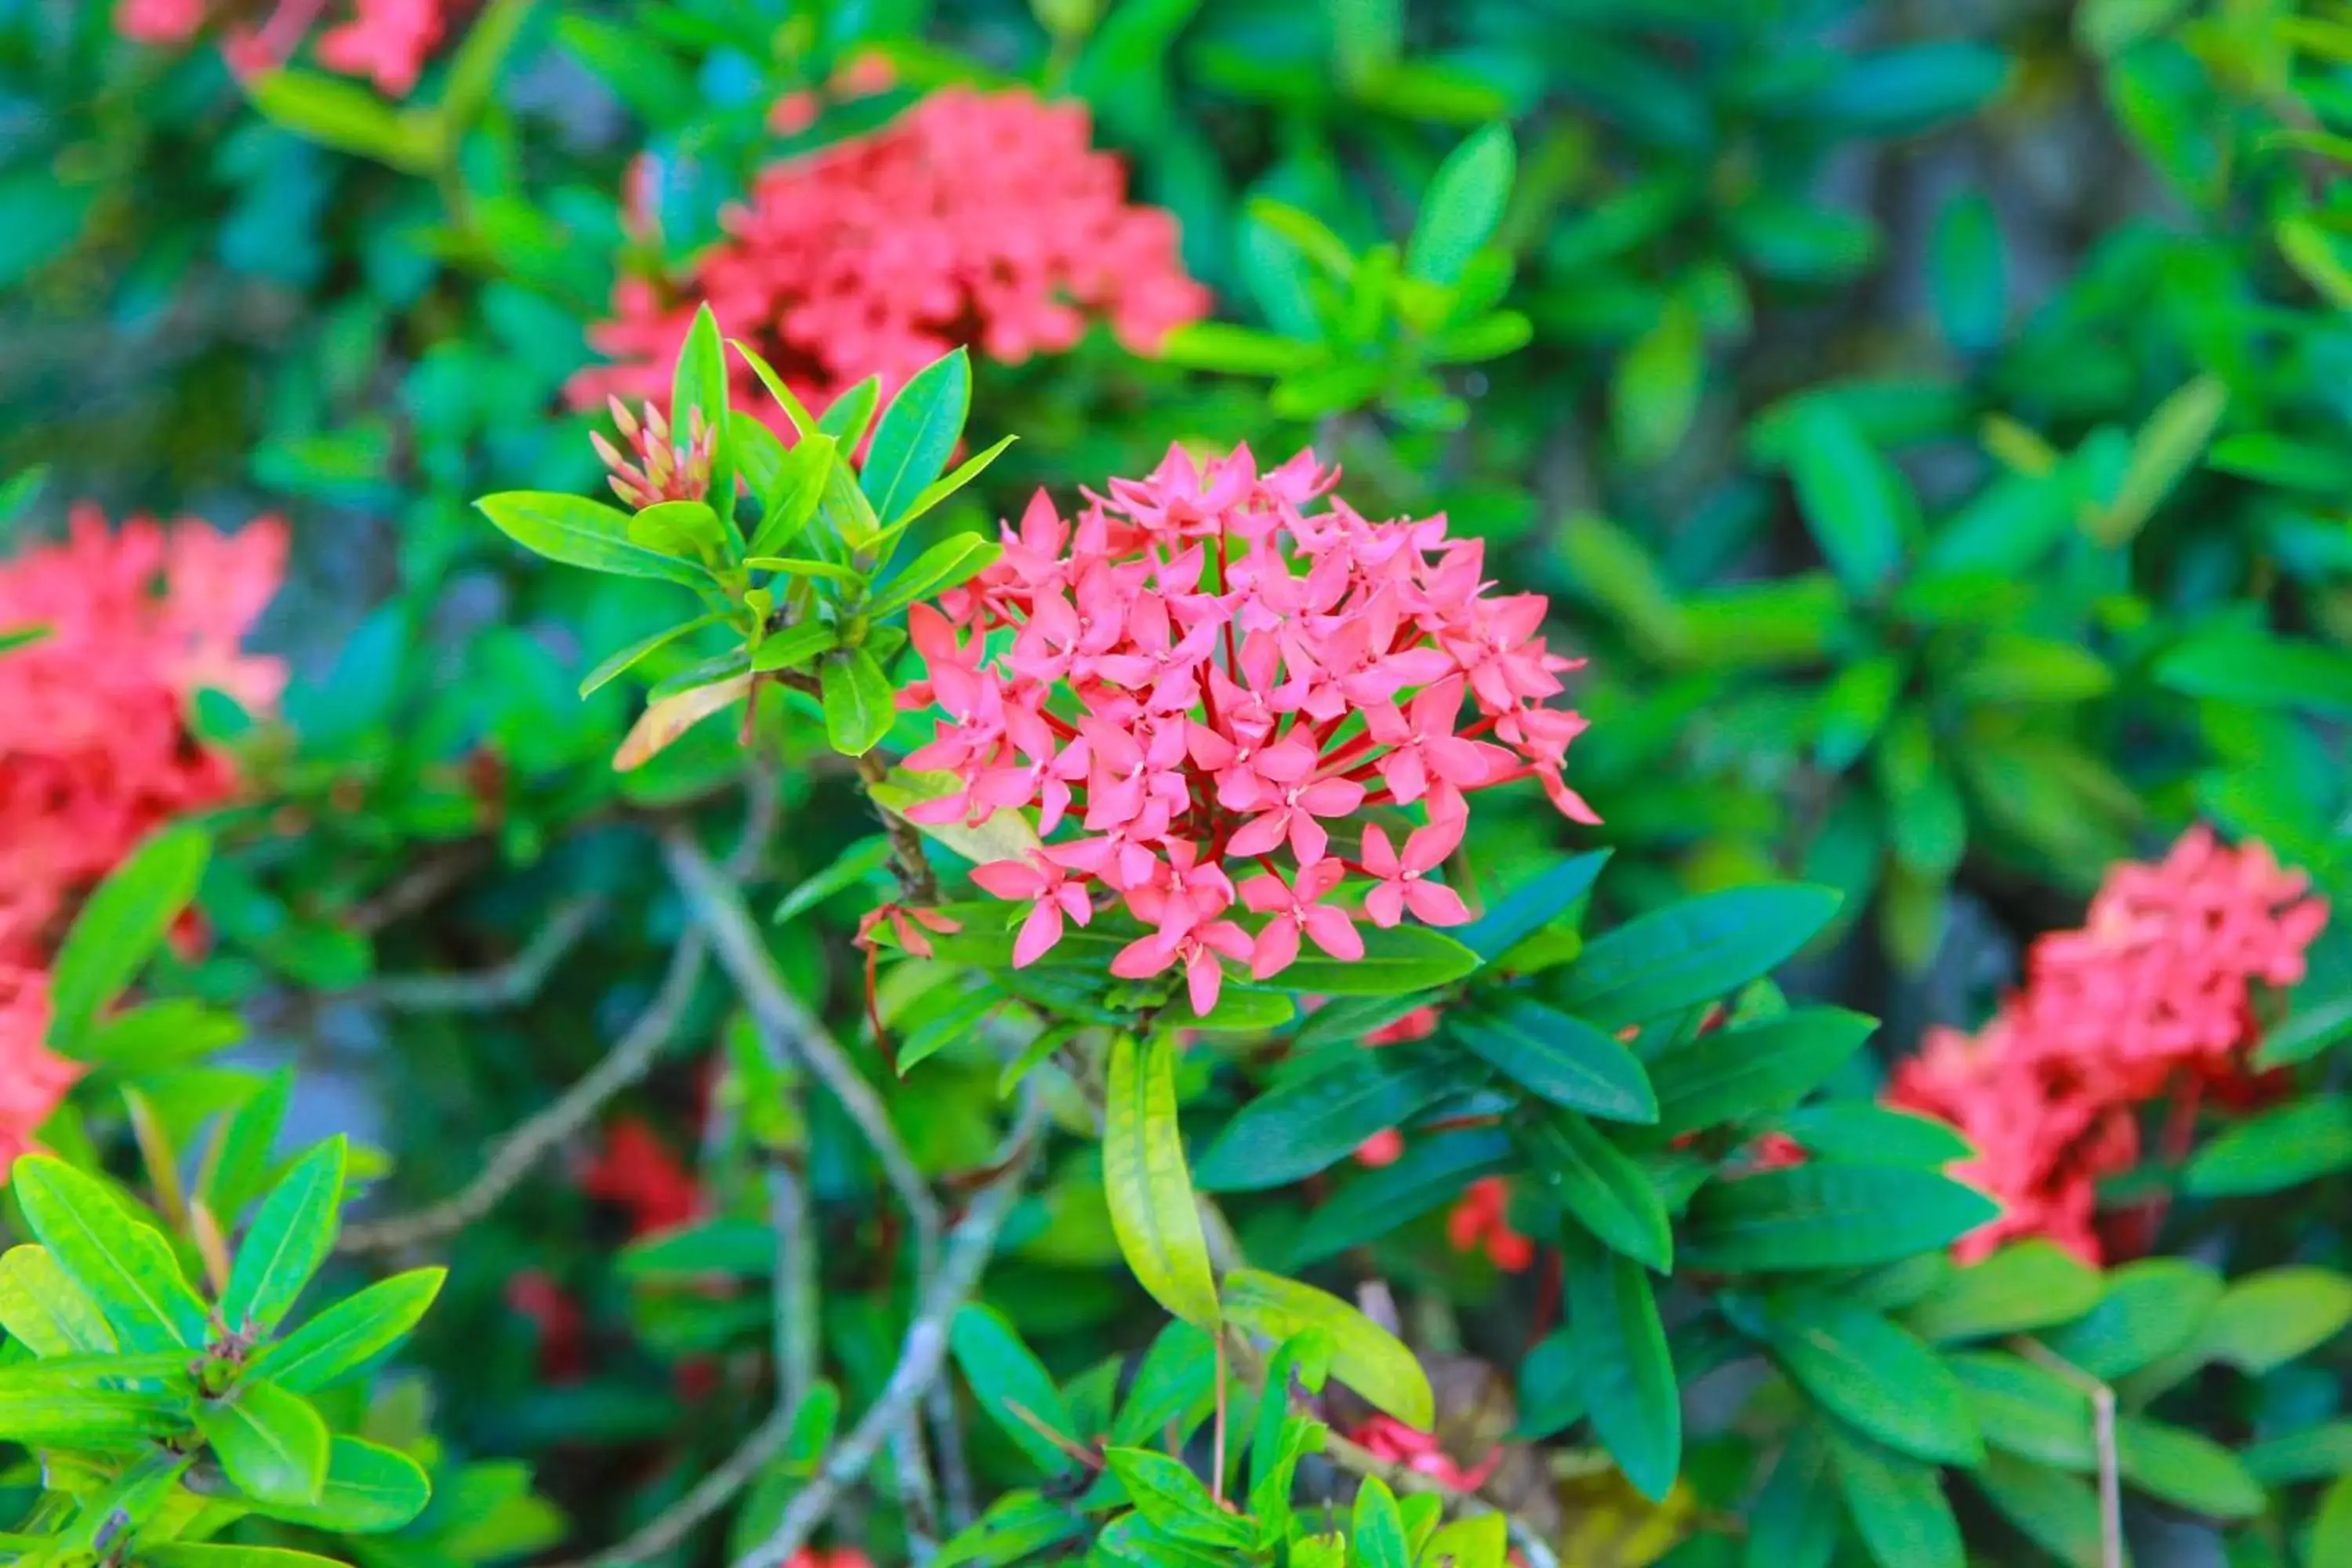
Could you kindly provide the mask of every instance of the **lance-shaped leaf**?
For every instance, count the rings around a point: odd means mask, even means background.
[[[1174,1086],[1174,1046],[1162,1035],[1140,1043],[1124,1032],[1113,1040],[1108,1065],[1103,1154],[1106,1194],[1114,1232],[1137,1279],[1171,1314],[1213,1332],[1219,1322],[1217,1293],[1178,1123]]]

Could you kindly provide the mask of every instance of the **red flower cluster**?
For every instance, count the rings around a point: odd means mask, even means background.
[[[402,98],[413,89],[425,63],[444,37],[454,0],[350,0],[340,19],[318,34],[314,52],[319,65],[341,74],[369,79],[385,94]],[[114,14],[117,29],[124,37],[152,44],[179,47],[191,41],[210,24],[221,25],[221,52],[233,69],[242,75],[269,70],[282,65],[297,52],[327,9],[327,0],[274,0],[258,21],[224,17],[233,8],[211,0],[124,0]]]
[[[1513,1273],[1525,1271],[1534,1261],[1534,1247],[1528,1237],[1513,1230],[1508,1218],[1509,1185],[1502,1176],[1486,1177],[1475,1182],[1448,1213],[1447,1237],[1455,1251],[1468,1253],[1483,1249],[1497,1268]]]
[[[1435,1435],[1415,1428],[1387,1415],[1375,1413],[1347,1436],[1379,1459],[1429,1476],[1447,1490],[1473,1492],[1485,1484],[1501,1462],[1502,1452],[1498,1446],[1475,1466],[1465,1467],[1444,1451]]]
[[[727,238],[699,258],[682,300],[641,278],[619,283],[613,320],[590,330],[590,342],[615,363],[582,372],[569,388],[576,405],[589,406],[609,395],[661,396],[698,301],[707,300],[721,327],[751,342],[798,393],[821,404],[867,374],[878,375],[886,399],[923,366],[961,343],[1005,363],[1074,346],[1091,318],[1106,318],[1130,348],[1149,353],[1170,329],[1206,313],[1207,293],[1182,271],[1173,221],[1165,212],[1128,204],[1118,160],[1090,149],[1090,119],[1078,103],[1044,104],[1024,90],[985,93],[961,88],[932,94],[882,130],[772,167],[758,179],[748,204],[726,215]],[[745,405],[772,406],[745,367],[736,367]]]
[[[2302,873],[2284,870],[2260,842],[2231,850],[2200,827],[2183,837],[2160,863],[2116,866],[2093,902],[2084,929],[2043,935],[2029,953],[2025,985],[1977,1037],[1931,1030],[1920,1054],[1899,1067],[1888,1093],[1891,1103],[1946,1119],[1974,1143],[1979,1153],[1954,1171],[2005,1205],[2002,1216],[1963,1240],[1955,1251],[1965,1259],[1980,1257],[2013,1236],[2045,1235],[2094,1263],[2103,1255],[2095,1218],[2096,1183],[2130,1168],[2140,1153],[2137,1108],[2168,1092],[2242,1085],[2262,1027],[2252,1006],[2256,986],[2288,987],[2303,978],[2305,952],[2328,916]]]
[[[238,783],[228,758],[198,743],[189,727],[192,702],[199,689],[220,689],[251,710],[272,704],[285,679],[278,661],[242,655],[239,642],[280,581],[286,542],[283,524],[269,520],[228,538],[193,520],[165,529],[142,519],[111,534],[95,508],[76,508],[69,539],[0,565],[0,633],[38,630],[38,640],[0,654],[0,1176],[55,1107],[79,1070],[45,1049],[48,1014],[46,966],[73,902],[164,820],[228,797]]]
[[[621,1206],[629,1213],[633,1237],[644,1237],[686,1224],[699,1215],[704,1203],[698,1179],[641,1119],[625,1114],[605,1129],[602,1149],[580,1176],[580,1190],[590,1197]]]
[[[1266,981],[1290,966],[1307,942],[1344,962],[1365,952],[1357,922],[1459,924],[1470,912],[1433,874],[1464,837],[1467,793],[1533,776],[1570,817],[1597,820],[1559,776],[1566,748],[1586,722],[1573,711],[1544,706],[1576,663],[1546,650],[1542,595],[1491,595],[1479,541],[1448,541],[1444,517],[1370,522],[1340,500],[1310,513],[1337,479],[1307,452],[1263,475],[1246,447],[1202,468],[1177,448],[1143,481],[1115,480],[1071,523],[1040,493],[985,574],[909,619],[929,678],[901,695],[902,707],[944,709],[933,740],[908,758],[909,767],[954,773],[961,787],[908,814],[940,824],[1034,806],[1045,848],[978,868],[974,880],[997,897],[1032,904],[1013,950],[1015,965],[1032,964],[1111,898],[1151,929],[1116,956],[1111,973],[1137,980],[1181,965],[1196,1014],[1214,1006],[1227,963]],[[1400,836],[1364,822],[1358,849],[1334,840],[1331,828],[1376,805],[1421,807],[1427,823]],[[1339,900],[1349,882],[1361,889],[1353,910]],[[1238,906],[1257,917],[1253,931],[1233,918]]]

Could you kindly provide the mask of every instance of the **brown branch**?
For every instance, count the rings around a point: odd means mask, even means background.
[[[593,895],[561,904],[519,953],[504,963],[473,973],[383,976],[331,997],[335,1002],[417,1013],[488,1012],[519,1005],[535,997],[559,962],[585,937],[606,908],[604,898]]]

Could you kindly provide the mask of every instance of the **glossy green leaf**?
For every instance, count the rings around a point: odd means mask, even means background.
[[[405,1272],[372,1284],[324,1309],[295,1331],[262,1350],[254,1367],[280,1387],[299,1394],[318,1392],[369,1364],[408,1335],[430,1307],[446,1279],[446,1269],[431,1268]]]
[[[628,512],[573,495],[546,492],[515,491],[483,497],[476,505],[504,533],[529,551],[561,563],[604,574],[669,582],[696,589],[712,585],[714,580],[703,566],[631,542]]]
[[[581,682],[578,694],[584,699],[670,643],[718,622],[721,616],[710,614],[670,626],[620,649],[599,663]]]
[[[2125,1265],[2110,1273],[2101,1300],[2087,1313],[2045,1337],[2049,1347],[2063,1359],[2094,1377],[2113,1380],[2146,1366],[2191,1342],[2223,1291],[2221,1281],[2210,1269],[2181,1258],[2148,1258]]]
[[[917,373],[898,390],[877,425],[860,477],[860,485],[883,524],[896,522],[925,489],[939,478],[961,435],[970,405],[971,377],[968,353],[960,346]]]
[[[1749,1513],[1745,1568],[1829,1568],[1842,1532],[1843,1517],[1831,1473],[1831,1460],[1825,1446],[1809,1426],[1794,1430],[1776,1458]]]
[[[1769,971],[1805,944],[1834,915],[1842,898],[1832,889],[1796,884],[1768,884],[1709,893],[1642,916],[1588,942],[1579,958],[1551,984],[1549,997],[1559,1006],[1603,1029],[1617,1029],[1718,997]]]
[[[814,433],[805,434],[784,452],[768,485],[760,491],[761,517],[746,547],[746,557],[773,557],[803,533],[816,513],[839,459],[839,446],[829,435]]]
[[[260,1510],[270,1517],[339,1532],[371,1534],[399,1530],[416,1519],[430,1500],[431,1487],[425,1471],[405,1454],[354,1437],[336,1435],[331,1442],[324,1481],[318,1500],[309,1504],[273,1504]]]
[[[1351,1517],[1350,1561],[1360,1568],[1412,1568],[1412,1555],[1396,1498],[1385,1483],[1377,1477],[1367,1477],[1359,1488]]]
[[[1942,1284],[1907,1309],[1903,1321],[1914,1332],[1933,1342],[1958,1342],[2041,1330],[2074,1320],[2091,1310],[2103,1294],[2099,1271],[2047,1239],[2033,1237],[2011,1243],[1981,1261],[1956,1268]]]
[[[2083,1473],[2095,1468],[2096,1458],[2094,1410],[2087,1393],[2081,1384],[2053,1367],[2006,1352],[1968,1351],[1948,1354],[1944,1363],[1960,1384],[1969,1407],[1988,1446],[2044,1466]]]
[[[1385,930],[1371,928],[1360,931],[1365,949],[1364,957],[1352,961],[1336,960],[1309,946],[1278,978],[1279,987],[1286,992],[1323,996],[1389,995],[1432,988],[1462,978],[1478,968],[1478,957],[1459,942],[1435,930],[1415,925],[1402,925]]]
[[[336,1236],[346,1167],[346,1142],[339,1135],[306,1152],[263,1201],[236,1252],[220,1305],[224,1319],[246,1331],[272,1330],[289,1309],[328,1256]]]
[[[1380,1410],[1410,1426],[1430,1430],[1434,1421],[1433,1398],[1426,1374],[1407,1347],[1347,1302],[1315,1288],[1248,1268],[1229,1271],[1222,1283],[1224,1314],[1234,1327],[1280,1343],[1313,1330],[1328,1337],[1331,1373]]]
[[[1329,1167],[1375,1133],[1402,1124],[1453,1087],[1454,1075],[1436,1059],[1345,1047],[1328,1050],[1329,1064],[1318,1071],[1286,1081],[1241,1109],[1201,1158],[1193,1174],[1201,1188],[1213,1192],[1261,1190],[1290,1183]]]
[[[1981,1461],[1984,1446],[1959,1384],[1927,1345],[1882,1315],[1831,1294],[1808,1292],[1739,1302],[1730,1315],[1742,1330],[1759,1339],[1781,1370],[1821,1407],[1891,1450],[1931,1462],[1967,1466]]]
[[[1560,1238],[1576,1386],[1584,1398],[1594,1430],[1633,1485],[1654,1500],[1664,1501],[1680,1470],[1682,1424],[1680,1393],[1651,1284],[1642,1265],[1622,1252],[1605,1249],[1572,1228]]]
[[[753,673],[765,673],[797,668],[839,647],[840,637],[835,627],[814,621],[785,628],[763,638],[751,661]]]
[[[53,961],[49,984],[49,1042],[63,1047],[83,1037],[154,954],[170,927],[194,898],[210,854],[210,839],[198,828],[184,826],[165,827],[150,836],[105,878],[82,904]]]
[[[1213,1332],[1218,1323],[1217,1292],[1178,1123],[1174,1085],[1174,1047],[1169,1036],[1156,1035],[1141,1043],[1124,1032],[1113,1040],[1108,1072],[1103,1155],[1106,1197],[1115,1235],[1138,1280],[1171,1314]]]
[[[117,1339],[89,1294],[68,1276],[44,1247],[28,1244],[14,1247],[0,1256],[0,1330],[42,1358],[114,1352]]]
[[[1250,1546],[1254,1533],[1247,1521],[1217,1507],[1207,1487],[1186,1466],[1163,1455],[1136,1447],[1107,1447],[1103,1451],[1105,1465],[1124,1488],[1136,1510],[1158,1529],[1181,1540],[1239,1550]]]
[[[1618,1040],[1580,1019],[1524,997],[1508,997],[1497,1004],[1448,1016],[1444,1033],[1520,1088],[1555,1105],[1616,1121],[1647,1122],[1656,1120],[1658,1104],[1641,1064]]]
[[[1897,1455],[1832,1425],[1824,1433],[1849,1519],[1879,1568],[1965,1568],[1966,1557],[1958,1527],[1935,1467]]]
[[[1864,1102],[1830,1100],[1798,1108],[1780,1116],[1777,1126],[1819,1161],[1865,1165],[1899,1165],[1939,1169],[1971,1156],[1973,1146],[1949,1125],[1932,1117]]]
[[[58,1268],[90,1297],[127,1352],[150,1352],[204,1345],[208,1340],[207,1313],[185,1280],[162,1232],[125,1213],[105,1186],[52,1157],[32,1154],[16,1162],[10,1184],[36,1237]]]
[[[1672,1136],[1790,1109],[1843,1066],[1875,1028],[1875,1020],[1837,1008],[1805,1008],[1744,1026],[1706,1031],[1660,1053],[1646,1065],[1658,1100],[1657,1130]]]
[[[869,376],[840,393],[817,421],[817,429],[834,437],[844,452],[855,452],[864,440],[878,401],[879,384],[877,377]]]
[[[1822,1164],[1771,1171],[1710,1184],[1695,1198],[1684,1249],[1691,1266],[1726,1273],[1868,1267],[1948,1245],[1999,1214],[1992,1201],[1965,1185],[1925,1170]]]
[[[1673,1266],[1673,1243],[1665,1205],[1645,1170],[1615,1146],[1599,1128],[1574,1112],[1556,1111],[1528,1120],[1514,1131],[1524,1153],[1545,1189],[1575,1225],[1582,1226],[1608,1247],[1662,1274]]]
[[[713,457],[709,495],[731,499],[737,494],[725,344],[708,302],[698,307],[674,367],[669,417],[673,441],[685,444],[695,427],[691,416],[698,409],[712,435]],[[713,520],[731,527],[731,509],[730,517]]]
[[[875,658],[861,648],[827,659],[821,670],[822,700],[829,742],[837,752],[861,756],[877,745],[896,721],[895,689]]]
[[[957,586],[985,570],[995,562],[1003,550],[999,542],[973,534],[961,534],[940,542],[923,553],[884,585],[866,612],[872,617],[885,616]]]
[[[928,485],[907,507],[896,521],[895,526],[902,527],[916,521],[969,485],[1016,440],[1017,437],[1008,435],[964,461],[949,473]]]
[[[329,1432],[318,1411],[304,1399],[258,1376],[247,1376],[221,1398],[201,1402],[195,1420],[210,1448],[238,1489],[259,1505],[317,1505],[322,1499],[330,1452]]]
[[[2280,1191],[2352,1167],[2352,1100],[2336,1094],[2322,1094],[2288,1102],[2231,1126],[2197,1152],[2183,1174],[2183,1185],[2189,1194],[2208,1197],[2253,1194]]]
[[[1474,1129],[1414,1138],[1392,1163],[1357,1174],[1313,1213],[1287,1258],[1296,1268],[1375,1240],[1458,1197],[1475,1181],[1507,1171],[1511,1163],[1511,1140],[1499,1130]]]
[[[982,1408],[1031,1460],[1051,1474],[1066,1472],[1073,1462],[1068,1449],[1077,1446],[1076,1423],[1059,1388],[1017,1332],[1001,1315],[985,1307],[970,1303],[958,1310],[950,1327],[950,1348]],[[1037,1430],[1040,1424],[1060,1436],[1063,1442],[1050,1440]]]

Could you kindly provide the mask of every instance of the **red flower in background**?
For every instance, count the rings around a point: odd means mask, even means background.
[[[1534,1248],[1530,1239],[1512,1229],[1508,1220],[1509,1185],[1503,1177],[1490,1176],[1475,1181],[1449,1211],[1447,1222],[1448,1241],[1457,1252],[1484,1251],[1497,1268],[1513,1273],[1524,1271],[1533,1263]]]
[[[2283,868],[2258,841],[2231,850],[2200,826],[2183,837],[2160,863],[2117,865],[2092,902],[2084,929],[2044,934],[2029,952],[2025,984],[1976,1037],[1932,1030],[1920,1054],[1899,1066],[1887,1093],[1891,1103],[1946,1119],[1978,1149],[1952,1173],[2002,1202],[2005,1213],[1955,1247],[1964,1260],[1980,1257],[2013,1236],[2043,1235],[2095,1264],[2105,1251],[2095,1220],[2097,1183],[2130,1168],[2140,1155],[2137,1108],[2168,1093],[2195,1095],[2210,1087],[2241,1102],[2254,1093],[2248,1058],[2260,1040],[2254,988],[2291,986],[2303,977],[2305,953],[2328,917],[2325,900],[2307,896],[2308,878]]]
[[[123,0],[115,12],[116,29],[125,37],[159,46],[184,47],[209,26],[219,26],[221,52],[235,71],[247,75],[276,68],[293,58],[322,20],[331,24],[315,35],[316,63],[331,71],[370,79],[380,91],[403,98],[413,89],[426,60],[443,39],[455,6],[454,0],[283,0],[259,7],[236,8],[208,0]]]
[[[83,1070],[81,1066],[47,1050],[44,1040],[51,1017],[47,974],[36,971],[0,964],[0,1182],[4,1182],[16,1159],[31,1150],[35,1134]]]
[[[703,1196],[697,1178],[640,1118],[625,1115],[616,1118],[605,1131],[602,1148],[580,1176],[580,1190],[590,1197],[624,1207],[630,1215],[632,1235],[640,1237],[680,1226],[700,1215]]]
[[[1412,1426],[1385,1415],[1374,1414],[1347,1436],[1379,1459],[1427,1475],[1449,1490],[1474,1492],[1490,1478],[1502,1460],[1501,1448],[1496,1448],[1475,1466],[1465,1468],[1443,1449],[1436,1436]]]
[[[1208,295],[1182,271],[1171,216],[1127,202],[1119,161],[1090,147],[1090,119],[1081,104],[1043,102],[1027,92],[951,89],[930,95],[881,130],[771,167],[723,221],[729,236],[699,258],[683,293],[673,297],[646,279],[625,279],[615,289],[614,319],[589,331],[593,346],[617,363],[581,372],[569,389],[574,405],[665,395],[697,301],[707,299],[721,328],[752,344],[799,394],[821,404],[867,374],[878,375],[885,399],[922,366],[961,343],[992,359],[1012,362],[1075,346],[1090,320],[1106,320],[1130,348],[1150,353],[1169,330],[1206,313]],[[746,402],[772,408],[747,368],[734,370]],[[845,89],[864,89],[871,79],[855,75]]]

